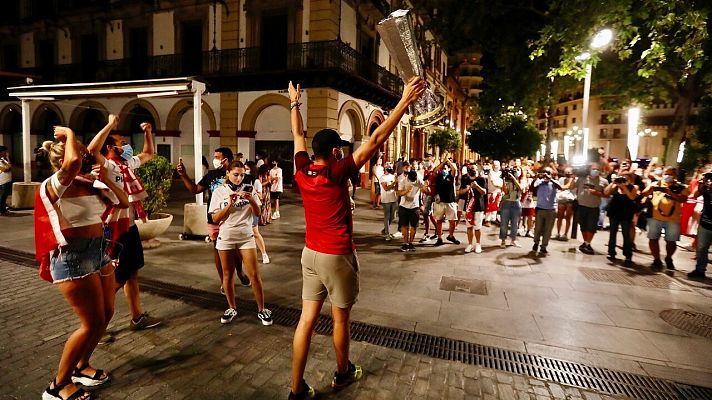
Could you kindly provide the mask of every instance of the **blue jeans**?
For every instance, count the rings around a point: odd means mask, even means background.
[[[9,195],[11,191],[12,183],[13,182],[8,182],[8,183],[0,185],[0,213],[3,213],[7,211],[7,207],[6,202]]]
[[[712,244],[712,230],[699,226],[697,234],[697,249],[696,253],[697,259],[696,263],[695,270],[700,272],[705,273],[709,258],[709,251]]]
[[[501,240],[505,240],[507,236],[507,228],[511,223],[510,234],[511,240],[516,240],[519,221],[521,213],[521,206],[519,201],[513,201],[503,200],[500,204],[501,221],[500,228],[500,232],[499,236]]]
[[[616,256],[616,244],[618,232],[618,227],[620,226],[623,237],[623,254],[626,259],[632,259],[632,239],[630,233],[630,231],[632,220],[618,220],[614,218],[609,218],[610,226],[608,248],[608,256]]]
[[[384,232],[386,235],[390,234],[390,225],[396,215],[398,208],[398,202],[390,202],[388,203],[382,203],[383,208],[384,212]]]

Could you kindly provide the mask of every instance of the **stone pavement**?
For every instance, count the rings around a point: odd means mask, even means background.
[[[712,364],[706,355],[712,353],[712,341],[674,328],[659,317],[660,312],[667,309],[680,309],[712,314],[712,281],[694,282],[686,279],[684,273],[692,269],[691,253],[680,249],[674,257],[679,270],[671,274],[650,274],[647,266],[651,261],[645,237],[638,237],[637,244],[641,251],[633,256],[639,266],[632,271],[610,263],[604,256],[608,232],[597,233],[593,246],[598,254],[591,256],[576,252],[579,242],[551,242],[549,258],[535,258],[528,255],[532,239],[521,238],[522,248],[498,249],[497,228],[483,229],[483,254],[464,254],[464,245],[418,246],[415,253],[400,253],[398,241],[386,242],[377,234],[382,228],[382,211],[370,209],[366,204],[367,193],[360,191],[355,217],[355,235],[361,263],[361,296],[353,311],[355,320],[603,367],[709,387],[712,380]],[[176,181],[169,212],[175,215],[173,225],[162,238],[163,246],[146,252],[147,265],[141,273],[147,277],[184,286],[213,291],[219,288],[212,260],[212,246],[201,241],[181,241],[176,238],[182,230],[182,203],[192,198]],[[260,228],[266,240],[272,263],[261,267],[268,302],[290,307],[300,308],[301,276],[299,262],[304,230],[303,211],[295,194],[287,192],[281,218],[269,226]],[[0,224],[11,233],[0,235],[0,246],[33,252],[31,214],[12,217],[0,219]],[[455,291],[441,290],[442,278],[453,278]],[[248,290],[238,288],[238,297],[252,298]],[[460,226],[455,236],[465,242],[464,227]],[[153,304],[146,299],[146,308],[153,312]],[[468,293],[467,286],[479,289]]]
[[[117,340],[111,344],[97,346],[92,365],[110,370],[111,382],[94,392],[102,399],[285,399],[289,389],[292,329],[279,326],[263,327],[254,315],[240,314],[230,325],[222,326],[218,320],[220,313],[145,294],[144,300],[156,314],[166,319],[163,326],[140,332],[129,332],[125,299],[119,295],[113,324]],[[350,399],[582,399],[591,400],[612,398],[597,393],[463,364],[429,358],[353,341],[351,359],[363,366],[365,374],[362,380],[336,395],[328,388],[335,363],[330,337],[315,334],[306,373],[307,381],[323,394],[319,398]],[[53,376],[65,340],[79,323],[55,287],[37,278],[35,270],[5,261],[0,261],[0,359],[0,399],[37,399]]]

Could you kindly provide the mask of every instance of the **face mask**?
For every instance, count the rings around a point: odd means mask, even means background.
[[[387,168],[384,170],[390,174],[392,174],[394,171],[394,169],[392,168]]]
[[[228,187],[233,191],[236,191],[239,185],[237,184],[235,184],[228,180],[227,183]]]
[[[442,176],[447,176],[449,175],[449,171],[443,169],[441,172]]]
[[[215,169],[220,169],[222,166],[222,160],[215,158],[214,158],[212,162]]]
[[[674,177],[670,175],[664,175],[663,179],[665,183],[670,183],[674,181]]]
[[[122,150],[121,157],[126,160],[129,161],[133,156],[133,150],[130,144],[125,144],[127,145],[121,146]]]
[[[519,177],[521,176],[521,172],[520,170],[516,170],[515,169],[514,176],[518,178]]]
[[[425,160],[424,165],[426,168],[430,168],[431,164],[429,161],[426,161]]]
[[[600,173],[599,170],[593,170],[590,172],[590,176],[594,177],[598,177]]]
[[[468,171],[468,175],[473,176],[477,175],[476,174],[476,170],[470,169]]]
[[[662,175],[662,169],[655,169],[653,172],[654,175],[658,176]]]

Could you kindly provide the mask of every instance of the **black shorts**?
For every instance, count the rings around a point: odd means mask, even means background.
[[[597,226],[600,212],[599,206],[595,208],[578,205],[576,210],[577,214],[578,223],[582,232],[594,232],[597,230]]]
[[[400,206],[399,207],[398,211],[399,225],[399,229],[404,227],[408,227],[417,228],[419,224],[419,208],[410,209]]]
[[[118,283],[123,284],[130,278],[133,273],[144,266],[144,258],[143,249],[137,226],[133,224],[127,232],[122,235],[117,241],[122,246],[116,246],[111,259],[116,259],[117,253],[121,249],[118,255],[119,263],[115,271],[115,276]]]
[[[274,191],[270,192],[270,198],[273,200],[279,200],[281,197],[282,192],[277,192]]]

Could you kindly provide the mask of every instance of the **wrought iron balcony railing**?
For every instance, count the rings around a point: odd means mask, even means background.
[[[379,87],[390,94],[399,96],[403,85],[401,79],[340,41],[313,42],[288,44],[285,52],[261,47],[207,51],[197,54],[176,54],[146,57],[141,59],[124,59],[60,65],[42,68],[27,69],[26,72],[39,76],[42,83],[62,83],[110,81],[191,76],[204,77],[209,83],[212,78],[226,78],[246,75],[255,76],[270,74],[287,74],[337,72],[364,80]]]

